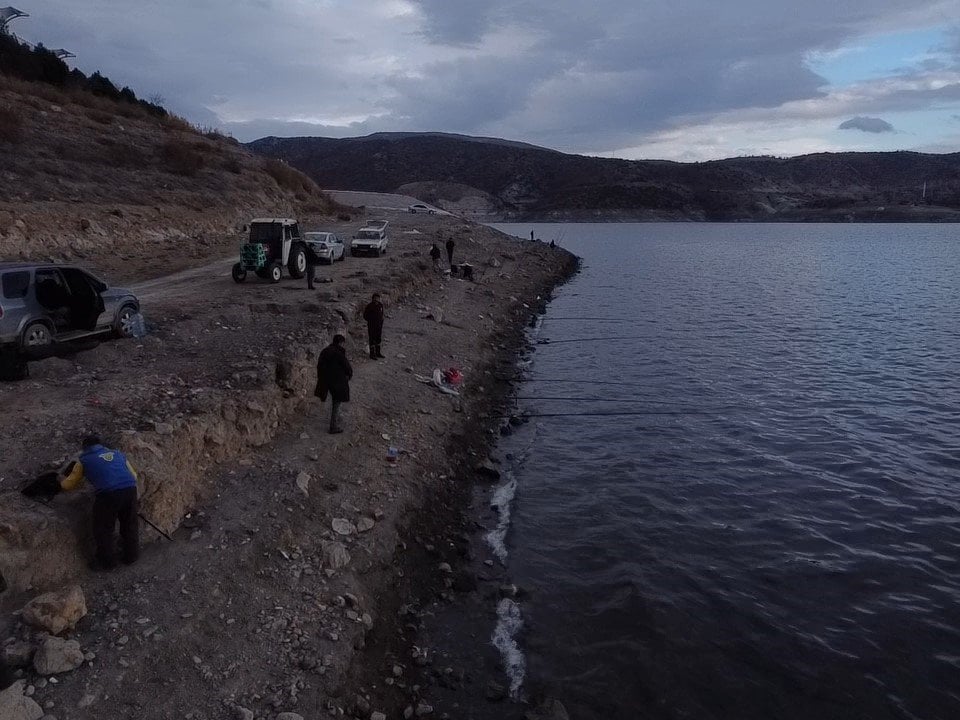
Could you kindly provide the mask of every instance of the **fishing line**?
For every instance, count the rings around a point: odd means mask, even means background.
[[[527,396],[515,396],[511,399],[517,400],[530,401],[567,401],[590,402],[608,402],[631,403],[662,404],[668,404],[674,407],[699,407],[703,410],[702,406],[687,405],[679,404],[665,400],[652,400],[641,398],[612,398],[548,396]],[[710,408],[718,411],[731,409],[735,406],[720,406],[722,407]]]
[[[593,337],[553,340],[543,339],[537,340],[536,344],[543,345],[550,345],[564,343],[577,343],[603,341],[636,340],[650,340],[649,336],[615,336],[611,337]]]
[[[523,418],[579,417],[601,417],[624,416],[675,416],[708,415],[713,414],[705,411],[597,411],[595,412],[575,412],[553,413],[523,413],[518,417]],[[499,418],[508,418],[517,417],[516,414],[488,415],[488,417]]]

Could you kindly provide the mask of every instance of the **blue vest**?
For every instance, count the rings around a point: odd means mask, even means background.
[[[101,445],[97,445],[87,449],[80,455],[79,460],[83,467],[84,475],[98,494],[137,486],[137,480],[127,467],[127,459],[120,451],[107,448]]]

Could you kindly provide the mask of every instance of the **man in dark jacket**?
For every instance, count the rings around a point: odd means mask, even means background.
[[[332,343],[322,350],[319,356],[317,370],[317,383],[314,395],[324,401],[329,391],[332,403],[329,432],[332,434],[344,432],[339,420],[340,404],[350,400],[349,382],[352,377],[352,368],[346,356],[345,347],[345,339],[343,335],[338,334],[333,337]]]
[[[380,359],[384,358],[381,352],[380,348],[382,340],[382,333],[384,318],[384,307],[380,300],[380,294],[374,293],[371,301],[364,309],[363,316],[367,324],[370,355],[370,359]]]
[[[447,252],[448,259],[448,263],[451,268],[453,267],[453,258],[455,245],[455,241],[451,238],[446,241],[445,247]]]
[[[315,289],[314,285],[316,269],[316,266],[320,264],[320,259],[309,243],[305,243],[306,269],[306,276],[308,289],[311,290]]]
[[[93,532],[96,548],[95,560],[92,566],[94,570],[109,570],[115,566],[115,548],[114,529],[119,524],[123,560],[127,565],[136,562],[139,556],[138,497],[136,472],[121,451],[105,447],[97,436],[88,436],[82,442],[83,449],[77,461],[72,463],[60,483],[62,490],[73,490],[85,479],[93,486],[95,493],[93,512]]]
[[[442,254],[440,248],[434,242],[429,253],[433,261],[435,269],[440,269],[440,261]]]

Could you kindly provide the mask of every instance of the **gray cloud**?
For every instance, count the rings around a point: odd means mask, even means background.
[[[261,133],[351,135],[382,130],[432,130],[506,136],[572,151],[608,152],[638,144],[645,135],[716,115],[801,102],[824,108],[826,81],[808,68],[806,53],[834,49],[862,34],[926,26],[960,14],[960,0],[872,0],[870,4],[815,0],[789,7],[763,0],[689,0],[679,4],[648,0],[366,0],[361,3],[297,3],[274,0],[168,0],[164,4],[134,0],[122,7],[107,0],[75,0],[60,7],[25,7],[32,17],[17,29],[28,39],[75,51],[81,70],[100,70],[143,95],[161,92],[173,108],[204,124],[219,124],[245,141]],[[875,94],[838,117],[858,112],[881,113],[916,108],[960,94],[949,82]],[[947,70],[947,60],[926,60],[926,67],[906,68],[902,74]],[[947,50],[960,58],[960,32]]]
[[[841,123],[838,129],[845,130],[858,130],[864,132],[877,134],[882,133],[895,132],[895,128],[888,122],[880,118],[857,116]]]

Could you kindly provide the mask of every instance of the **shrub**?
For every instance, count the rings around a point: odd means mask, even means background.
[[[224,161],[222,167],[227,171],[234,174],[242,174],[242,165],[236,157],[230,157]]]
[[[21,114],[12,108],[0,107],[0,142],[16,143],[21,141],[23,136],[23,122]]]
[[[92,110],[86,114],[92,120],[100,124],[107,125],[111,124],[113,122],[114,116],[107,112],[96,110]]]
[[[126,143],[112,143],[104,149],[104,158],[107,163],[116,167],[141,167],[147,162],[143,152],[136,147]]]
[[[281,161],[272,158],[264,160],[263,167],[264,171],[273,178],[279,187],[296,193],[303,192],[313,194],[317,189],[314,183],[304,174]]]
[[[172,173],[190,177],[194,176],[203,168],[205,161],[203,154],[193,145],[180,140],[168,140],[159,147],[159,155],[165,167]]]

